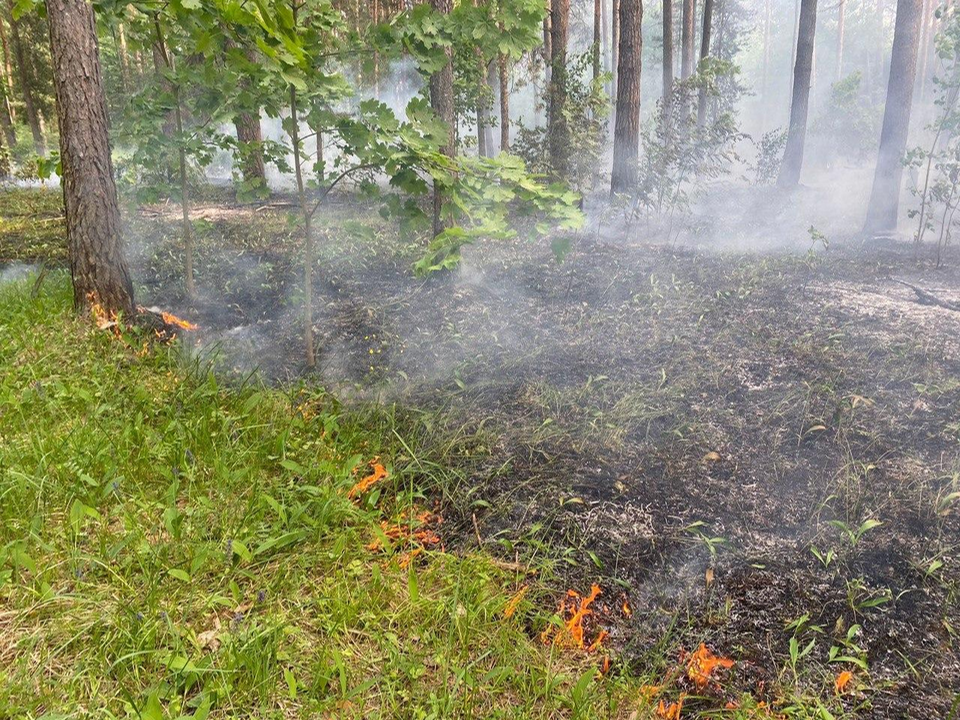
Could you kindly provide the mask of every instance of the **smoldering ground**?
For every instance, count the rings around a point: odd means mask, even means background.
[[[466,249],[459,270],[416,279],[410,265],[417,252],[391,225],[370,221],[371,208],[344,197],[322,216],[315,273],[318,370],[304,376],[301,341],[299,239],[284,207],[197,209],[200,300],[188,301],[180,293],[175,211],[138,217],[133,230],[144,238],[135,262],[148,299],[198,322],[197,351],[242,376],[257,368],[267,381],[321,383],[349,402],[389,402],[408,417],[411,444],[446,468],[447,484],[422,488],[443,503],[450,550],[481,544],[511,560],[547,552],[556,559],[557,583],[583,589],[598,578],[611,596],[625,591],[635,611],[630,618],[610,616],[617,647],[625,658],[641,659],[655,646],[689,647],[704,639],[739,660],[735,686],[775,700],[779,675],[788,664],[790,640],[815,641],[807,685],[828,688],[836,668],[829,661],[832,646],[863,660],[878,691],[849,698],[852,715],[898,717],[919,706],[944,716],[960,682],[960,667],[950,649],[959,622],[957,561],[960,388],[960,313],[925,304],[902,280],[950,301],[960,301],[957,251],[941,271],[908,246],[873,249],[839,233],[812,249],[807,224],[843,227],[832,206],[815,199],[746,227],[723,202],[713,206],[723,219],[712,230],[678,243],[645,242],[613,214],[571,237],[571,250],[559,264],[548,240],[489,241]],[[744,192],[763,207],[778,207],[776,191]],[[740,235],[717,249],[722,227],[736,227]]]

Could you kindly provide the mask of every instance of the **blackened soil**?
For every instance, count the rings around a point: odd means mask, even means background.
[[[341,224],[321,233],[315,320],[320,365],[313,376],[342,394],[400,402],[431,413],[418,440],[440,446],[460,481],[446,490],[448,524],[469,544],[479,537],[491,550],[523,558],[552,548],[562,582],[583,590],[599,578],[609,598],[627,592],[634,613],[606,615],[624,659],[642,659],[656,646],[691,647],[702,641],[738,661],[727,696],[746,690],[782,708],[795,694],[828,698],[856,718],[946,717],[960,688],[960,499],[960,312],[922,304],[902,279],[949,301],[960,302],[960,253],[951,252],[940,269],[910,248],[877,248],[836,241],[823,253],[747,255],[689,253],[582,233],[561,265],[545,243],[488,243],[467,250],[460,270],[423,279],[411,276],[410,251],[382,234]],[[296,234],[270,211],[214,217],[200,251],[200,299],[187,300],[176,290],[177,256],[169,246],[145,242],[136,264],[152,299],[201,323],[197,347],[220,349],[223,362],[240,374],[256,369],[277,381],[304,376]],[[855,670],[856,688],[839,701],[833,699],[832,678],[842,669]],[[793,667],[788,653],[792,638],[811,651]]]

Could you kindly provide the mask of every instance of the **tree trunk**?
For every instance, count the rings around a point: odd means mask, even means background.
[[[6,180],[10,175],[10,157],[7,150],[4,139],[5,133],[0,134],[0,180]]]
[[[919,99],[922,103],[926,96],[926,92],[928,71],[927,68],[932,49],[932,44],[935,7],[935,0],[927,0],[924,4],[924,13],[923,22],[921,30],[922,35],[921,40],[920,52],[918,60],[920,66],[918,74],[920,82],[920,88]]]
[[[845,18],[846,0],[839,0],[838,7],[837,49],[836,66],[836,75],[835,79],[838,83],[843,77],[843,61],[845,34]]]
[[[610,97],[615,98],[617,94],[618,74],[619,60],[618,55],[619,51],[620,21],[620,14],[619,10],[620,4],[620,0],[612,0],[612,20],[611,43],[611,70],[613,76],[611,82],[612,92]]]
[[[453,95],[453,77],[452,52],[450,48],[446,48],[447,62],[440,70],[432,75],[430,79],[430,91],[431,105],[435,114],[448,126],[448,143],[440,150],[447,156],[454,158],[454,127],[455,121]],[[443,187],[434,179],[433,204],[433,234],[437,237],[444,229],[444,223],[442,215],[443,205]],[[452,11],[453,0],[431,0],[431,4],[434,11],[448,15]]]
[[[876,170],[865,225],[865,232],[875,236],[890,235],[896,233],[903,167],[902,162],[908,137],[922,13],[922,0],[898,0],[889,78]]]
[[[549,144],[552,167],[556,177],[563,178],[567,176],[570,144],[569,131],[564,113],[567,92],[566,83],[567,70],[566,61],[570,0],[553,0],[551,14],[551,51],[552,76],[550,87]]]
[[[766,120],[768,96],[767,97],[768,77],[768,73],[770,49],[770,32],[771,10],[770,6],[771,0],[764,0],[763,40],[762,55],[762,67],[761,80],[760,99],[761,133],[766,127]]]
[[[248,182],[252,181],[265,184],[265,166],[262,147],[263,139],[260,118],[250,113],[241,113],[234,118],[238,142],[241,146],[241,168],[244,180]]]
[[[783,187],[793,187],[798,184],[803,160],[811,78],[817,7],[817,0],[802,0],[797,44],[796,61],[793,80],[793,90],[788,133],[783,161],[778,179],[778,186]]]
[[[552,55],[551,38],[552,34],[551,29],[551,17],[552,11],[551,4],[551,0],[546,0],[546,14],[543,21],[543,59],[545,70],[545,80],[549,85],[552,75]]]
[[[295,87],[291,85],[289,89],[291,120],[291,141],[293,148],[297,194],[303,223],[304,241],[303,265],[304,277],[304,346],[306,367],[313,368],[316,364],[315,347],[312,316],[313,296],[312,269],[315,261],[312,228],[312,213],[308,205],[303,169],[303,149],[300,136],[297,95]]]
[[[693,74],[695,61],[694,39],[695,31],[696,0],[683,0],[682,9],[681,48],[681,79],[686,80]]]
[[[16,143],[16,137],[13,125],[14,120],[9,96],[4,76],[4,78],[0,78],[0,111],[0,126],[2,126],[2,132],[7,145],[8,150],[12,149]]]
[[[40,118],[35,101],[31,83],[32,71],[28,54],[23,44],[20,33],[19,22],[13,19],[13,0],[8,0],[11,22],[11,35],[14,57],[21,91],[28,122],[32,135],[36,152],[40,155],[45,155],[46,150]]]
[[[610,31],[607,12],[607,0],[600,0],[601,4],[601,17],[602,47],[604,50],[602,56],[604,68],[612,78],[611,57],[612,50],[609,39]],[[605,84],[605,90],[610,97],[612,88],[609,77]]]
[[[510,121],[509,98],[509,72],[507,55],[501,53],[498,59],[499,81],[500,127],[500,152],[509,152],[510,148]]]
[[[665,116],[669,117],[671,93],[673,88],[674,76],[673,56],[674,52],[673,33],[673,11],[672,0],[663,0],[662,19],[663,45],[662,59],[663,111]]]
[[[602,72],[602,66],[601,62],[602,52],[601,37],[602,15],[602,9],[601,0],[594,0],[593,35],[592,62],[593,65],[592,70],[593,72],[592,77],[595,82],[599,80]]]
[[[701,41],[700,58],[701,65],[710,53],[710,48],[714,0],[704,0],[703,13],[703,21]],[[705,83],[701,83],[699,90],[697,119],[698,127],[703,127],[706,121],[707,99],[707,88]]]
[[[98,51],[96,25],[92,5],[86,0],[46,0],[55,92],[58,110],[61,162],[69,261],[73,281],[75,306],[85,310],[96,302],[109,314],[121,312],[130,318],[135,312],[132,282],[123,254],[119,205],[113,173],[108,134],[108,116]]]
[[[620,0],[619,16],[620,32],[619,63],[614,140],[613,159],[611,178],[611,194],[632,191],[636,183],[639,146],[641,72],[642,64],[642,0]]]
[[[0,45],[2,45],[5,81],[7,93],[6,97],[7,101],[8,112],[12,123],[16,123],[16,114],[12,104],[12,99],[14,96],[14,87],[13,72],[8,41],[4,24],[3,18],[0,16]]]

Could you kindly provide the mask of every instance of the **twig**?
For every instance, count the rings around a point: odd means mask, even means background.
[[[916,293],[919,304],[935,306],[955,311],[960,312],[960,304],[947,301],[941,299],[931,293],[916,286],[899,279],[891,278],[895,282],[911,289]]]

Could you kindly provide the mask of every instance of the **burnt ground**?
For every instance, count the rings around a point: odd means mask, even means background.
[[[634,611],[601,613],[624,660],[640,662],[703,641],[737,661],[731,693],[749,691],[783,709],[833,693],[832,680],[841,669],[854,670],[856,689],[842,701],[850,717],[947,717],[960,691],[960,498],[960,312],[920,303],[906,280],[947,301],[960,302],[960,253],[952,249],[940,270],[908,246],[874,247],[835,237],[828,250],[750,254],[696,252],[645,243],[612,231],[581,232],[560,264],[546,242],[522,239],[470,248],[461,270],[418,280],[409,270],[415,252],[382,225],[366,226],[371,212],[343,203],[331,209],[321,231],[316,322],[320,368],[309,377],[347,397],[396,403],[411,410],[416,441],[451,468],[451,481],[442,488],[451,543],[482,544],[508,558],[553,557],[556,582],[583,589],[598,578],[609,596],[625,595]],[[134,263],[144,296],[201,324],[194,348],[241,376],[256,370],[272,381],[302,380],[296,228],[286,221],[286,209],[213,205],[197,209],[201,299],[189,303],[179,292],[176,208],[152,208],[133,221]],[[791,638],[801,651],[813,642],[808,654],[791,661]]]

